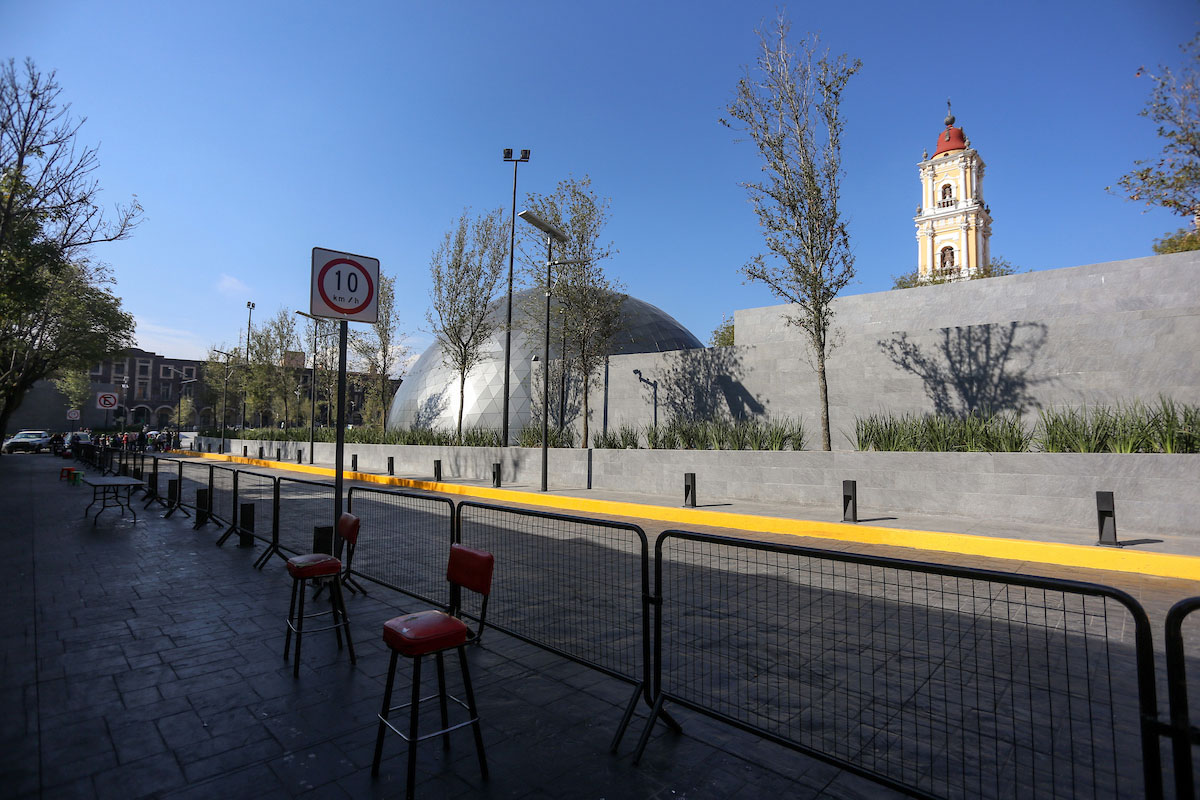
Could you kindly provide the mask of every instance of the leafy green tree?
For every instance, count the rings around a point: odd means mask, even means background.
[[[83,368],[132,345],[133,318],[121,309],[120,301],[105,285],[112,282],[107,268],[88,259],[90,245],[126,238],[135,226],[141,210],[136,201],[117,210],[115,219],[106,218],[99,205],[99,187],[92,174],[97,165],[95,148],[82,147],[75,141],[81,122],[72,121],[53,73],[44,76],[29,60],[19,70],[12,60],[0,65],[0,434],[33,383],[63,369]]]
[[[61,370],[59,374],[53,381],[58,391],[66,397],[70,408],[81,409],[92,396],[92,386],[88,368],[73,368]]]
[[[620,330],[621,308],[625,297],[623,286],[605,273],[602,263],[617,252],[612,242],[604,240],[604,229],[609,219],[610,198],[598,196],[591,187],[591,178],[585,175],[582,179],[569,177],[559,182],[554,191],[547,195],[532,193],[527,196],[527,207],[567,235],[567,242],[555,244],[554,259],[564,263],[554,268],[553,285],[547,289],[544,255],[545,239],[532,227],[525,228],[523,238],[527,275],[537,287],[550,292],[561,312],[551,324],[558,328],[565,346],[560,356],[563,386],[577,381],[582,405],[582,447],[587,447],[589,439],[589,391],[592,381],[597,378]],[[531,340],[542,340],[545,322],[543,305],[539,311],[527,315],[532,322]],[[559,409],[560,428],[565,414]]]
[[[484,359],[484,346],[496,329],[489,316],[489,305],[504,267],[508,245],[504,235],[504,214],[502,208],[473,218],[465,210],[453,230],[447,231],[441,244],[433,254],[430,265],[432,284],[430,291],[431,307],[426,317],[441,349],[443,364],[459,375],[459,403],[456,440],[461,443],[466,378],[468,373]]]
[[[898,276],[893,276],[893,284],[892,289],[903,289],[944,284],[962,280],[959,270],[935,271],[928,279],[922,280],[918,269]],[[1016,274],[1020,270],[1005,259],[998,257],[992,259],[989,263],[969,275],[968,280],[977,280]]]
[[[784,319],[802,331],[815,358],[820,397],[823,449],[831,449],[826,361],[833,344],[833,300],[854,276],[854,257],[850,247],[848,230],[839,208],[842,176],[841,139],[846,123],[839,109],[846,84],[862,68],[859,60],[822,51],[817,35],[810,35],[794,47],[789,41],[790,25],[782,13],[771,30],[758,30],[759,54],[753,67],[747,67],[721,124],[745,135],[756,147],[762,162],[762,180],[740,184],[747,190],[765,238],[767,253],[755,256],[741,270],[749,280],[764,283],[776,295],[794,306]]]
[[[735,334],[734,321],[733,317],[723,314],[722,321],[713,331],[710,337],[709,343],[711,347],[732,346],[735,344]]]
[[[1178,230],[1173,234],[1169,234],[1155,241],[1152,248],[1156,254],[1165,254],[1200,250],[1200,229],[1188,229],[1184,228]]]
[[[1135,168],[1119,180],[1118,185],[1131,200],[1143,202],[1147,207],[1158,206],[1191,219],[1194,229],[1200,222],[1200,68],[1200,33],[1189,42],[1181,46],[1184,57],[1183,65],[1178,71],[1161,65],[1158,73],[1149,72],[1143,67],[1138,69],[1138,76],[1147,75],[1153,83],[1150,98],[1140,114],[1156,123],[1158,136],[1163,140],[1161,155],[1156,159],[1135,161]]]

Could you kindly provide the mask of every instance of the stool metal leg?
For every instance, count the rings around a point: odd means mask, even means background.
[[[392,650],[390,664],[383,702],[378,729],[372,766],[371,777],[378,777],[387,720],[390,712],[395,675],[399,652]]]
[[[444,750],[450,750],[449,722],[446,684],[445,680],[444,657],[442,651],[435,654],[439,691],[439,701],[441,717],[441,724],[444,731],[442,735]]]
[[[296,680],[299,676],[302,638],[304,623],[304,611],[307,580],[302,578],[298,580],[299,586],[299,603],[298,616],[296,619],[296,639],[295,658],[293,674]]]
[[[478,711],[476,705],[468,668],[465,646],[461,644],[458,649],[468,709],[469,713],[473,720],[472,726],[479,760],[482,778],[488,780],[488,772]]]
[[[411,713],[409,732],[406,786],[406,800],[413,800],[415,792],[415,781],[420,695],[420,678],[421,656],[417,655],[413,660]]]
[[[298,581],[294,579],[292,588],[287,621],[285,640],[285,648],[283,656],[286,662],[288,659],[292,635],[292,625],[294,621],[294,617],[296,605],[297,589]]]

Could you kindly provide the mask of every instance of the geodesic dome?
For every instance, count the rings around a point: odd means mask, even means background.
[[[453,430],[457,424],[458,402],[458,374],[443,364],[440,345],[436,342],[423,352],[405,376],[391,403],[388,418],[388,428],[435,428]],[[464,392],[463,427],[503,428],[504,319],[506,310],[504,297],[492,302],[491,315],[497,331],[484,346],[484,360],[467,375]],[[658,352],[704,347],[694,335],[661,309],[627,295],[621,305],[621,325],[609,355]],[[519,309],[537,309],[544,299],[540,290],[532,289],[513,294],[514,320],[510,366],[510,431],[518,431],[531,422],[533,358],[541,356],[544,345],[539,334],[533,343],[518,323]],[[552,331],[550,358],[559,359],[559,348]]]

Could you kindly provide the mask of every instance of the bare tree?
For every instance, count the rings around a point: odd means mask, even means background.
[[[395,303],[395,278],[380,274],[378,294],[378,318],[365,332],[357,332],[351,336],[350,345],[364,367],[364,371],[378,376],[378,400],[379,426],[381,430],[386,429],[386,417],[390,400],[388,391],[391,377],[410,352],[405,343],[405,335],[399,331],[399,318]],[[371,387],[365,387],[369,393]]]
[[[754,66],[746,68],[721,124],[743,133],[755,144],[763,162],[763,180],[740,184],[746,188],[764,234],[767,254],[758,254],[741,269],[748,279],[765,283],[774,294],[795,305],[785,319],[803,331],[812,350],[819,383],[823,449],[831,450],[826,360],[832,344],[833,300],[855,275],[848,231],[839,209],[841,178],[841,137],[845,123],[839,107],[848,80],[861,68],[861,62],[843,54],[833,58],[820,49],[819,37],[811,34],[794,47],[789,42],[790,25],[781,13],[771,31],[757,30],[760,50]]]
[[[504,234],[504,214],[502,208],[471,219],[467,210],[462,213],[454,230],[447,232],[431,259],[431,310],[425,315],[441,349],[443,364],[459,374],[459,406],[456,436],[461,443],[466,374],[482,361],[484,346],[496,328],[489,318],[489,305],[505,264],[507,245]]]
[[[553,224],[568,236],[568,241],[556,246],[555,260],[569,262],[558,267],[549,290],[559,305],[564,347],[560,356],[565,379],[573,372],[581,385],[582,413],[581,447],[588,447],[590,413],[588,399],[590,383],[602,369],[620,327],[623,286],[605,274],[602,262],[617,253],[612,242],[602,240],[609,217],[610,198],[599,197],[591,188],[591,178],[585,175],[582,179],[569,177],[561,181],[550,195],[528,194],[527,206],[543,219]],[[538,257],[542,241],[531,227],[523,235],[523,258],[527,264],[526,273],[534,285],[546,290],[545,256]],[[531,332],[539,338],[543,336],[544,318],[531,313],[528,318],[536,321]]]

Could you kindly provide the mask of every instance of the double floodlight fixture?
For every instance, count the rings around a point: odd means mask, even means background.
[[[552,239],[560,243],[564,243],[568,241],[568,237],[559,229],[552,224],[544,220],[531,211],[526,210],[517,214],[521,219],[537,228],[546,234]]]
[[[509,161],[526,162],[530,160],[531,151],[528,149],[520,149],[520,156],[516,158],[513,157],[514,149],[510,148],[503,148],[503,161]]]

